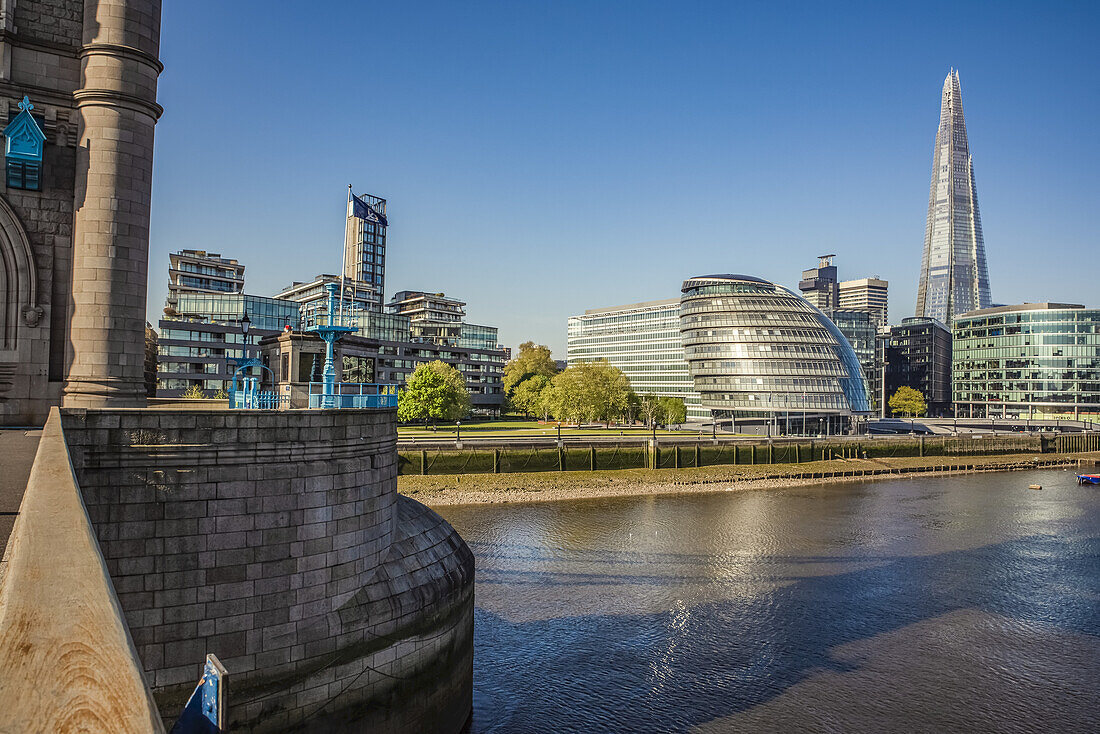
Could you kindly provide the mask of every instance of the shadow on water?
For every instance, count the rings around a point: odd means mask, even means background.
[[[1100,637],[1100,538],[1078,536],[1071,541],[1055,535],[1031,535],[991,545],[936,554],[872,559],[876,566],[827,575],[777,577],[783,583],[763,593],[689,606],[680,603],[662,613],[567,616],[516,623],[481,608],[476,611],[475,694],[474,731],[679,731],[768,702],[819,671],[849,671],[851,666],[830,653],[835,648],[964,609],[975,609],[1029,626],[1054,627],[1055,631]],[[561,586],[554,594],[568,594],[568,587],[580,584],[648,584],[668,586],[668,577],[633,572],[654,559],[620,558],[597,554],[626,573],[566,573],[487,569],[479,572],[478,584]],[[706,558],[672,554],[677,564],[704,563]],[[532,547],[519,553],[527,561],[540,552]],[[1091,681],[1088,696],[1095,700],[1095,681]],[[1096,661],[1085,666],[1100,674]],[[800,559],[785,556],[784,566]]]

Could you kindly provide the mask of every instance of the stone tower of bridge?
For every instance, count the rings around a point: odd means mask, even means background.
[[[161,0],[86,0],[84,4],[82,46],[80,50],[80,85],[74,94],[78,125],[75,180],[72,279],[69,342],[69,366],[64,387],[63,405],[72,407],[139,406],[146,404],[143,382],[144,339],[154,127],[162,109],[156,102],[156,80],[162,68],[159,58]]]

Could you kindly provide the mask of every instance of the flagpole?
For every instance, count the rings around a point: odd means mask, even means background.
[[[350,223],[352,211],[351,210],[352,184],[348,184],[348,195],[346,212],[345,234],[341,272],[340,309],[340,325],[345,325],[343,318],[344,316],[345,287],[347,264],[347,255]]]

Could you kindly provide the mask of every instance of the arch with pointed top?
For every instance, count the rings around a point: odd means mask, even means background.
[[[40,314],[37,291],[38,277],[36,265],[26,232],[15,212],[4,197],[0,195],[0,295],[0,351],[15,350],[17,332],[25,318],[32,325],[36,325]]]

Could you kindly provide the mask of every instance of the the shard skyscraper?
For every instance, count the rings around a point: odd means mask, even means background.
[[[919,281],[916,316],[931,317],[949,326],[956,315],[991,305],[989,282],[973,167],[964,119],[958,71],[951,70],[943,85],[939,127],[936,139],[921,273]]]

